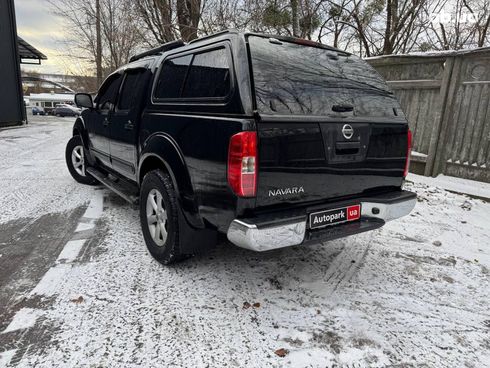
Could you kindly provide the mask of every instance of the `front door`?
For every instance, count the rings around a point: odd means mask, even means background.
[[[110,119],[111,125],[110,146],[112,166],[114,170],[127,177],[134,180],[136,176],[138,133],[141,112],[145,98],[144,93],[150,73],[146,68],[125,70],[123,85],[120,92],[115,110]]]
[[[89,112],[88,120],[90,148],[97,160],[105,166],[110,167],[110,148],[109,144],[110,128],[110,121],[117,95],[122,79],[122,74],[115,74],[109,77],[108,77],[101,87],[97,96],[95,99],[95,108]]]

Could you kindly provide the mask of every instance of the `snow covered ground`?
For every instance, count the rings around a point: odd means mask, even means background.
[[[137,210],[106,190],[75,184],[64,165],[64,145],[70,134],[72,120],[45,118],[24,128],[0,131],[0,348],[0,366],[25,367],[233,367],[237,366],[258,367],[374,367],[397,366],[452,367],[484,367],[490,363],[489,271],[490,267],[490,203],[448,191],[412,175],[405,188],[418,192],[418,202],[412,214],[375,231],[313,246],[289,248],[258,254],[223,243],[210,253],[171,267],[165,267],[153,260],[147,252],[141,235]]]

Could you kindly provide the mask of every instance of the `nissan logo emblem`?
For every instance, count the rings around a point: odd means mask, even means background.
[[[342,129],[342,133],[345,138],[348,139],[352,138],[353,134],[354,134],[354,130],[351,125],[347,124],[345,124]]]

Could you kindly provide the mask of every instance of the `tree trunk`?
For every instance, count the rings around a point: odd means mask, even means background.
[[[299,37],[300,33],[299,21],[298,8],[298,0],[291,0],[291,8],[292,22],[292,26],[293,36],[295,37]]]
[[[393,49],[391,42],[392,31],[393,11],[393,2],[392,0],[388,0],[387,2],[386,11],[386,24],[384,37],[383,50],[383,54],[385,55],[389,55],[392,53]]]
[[[177,0],[177,16],[179,25],[179,29],[182,39],[186,42],[197,38],[197,32],[201,14],[200,13],[201,0]]]
[[[486,21],[479,35],[478,46],[478,47],[482,47],[484,46],[490,24],[490,16],[489,16]]]
[[[96,61],[96,68],[97,84],[99,87],[102,83],[102,52],[101,29],[101,23],[100,4],[100,0],[96,0]]]

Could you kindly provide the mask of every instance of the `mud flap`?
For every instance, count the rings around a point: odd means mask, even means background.
[[[197,255],[205,254],[217,245],[217,230],[205,228],[194,228],[186,220],[181,208],[179,208],[178,212],[179,230],[179,249],[182,254]]]

